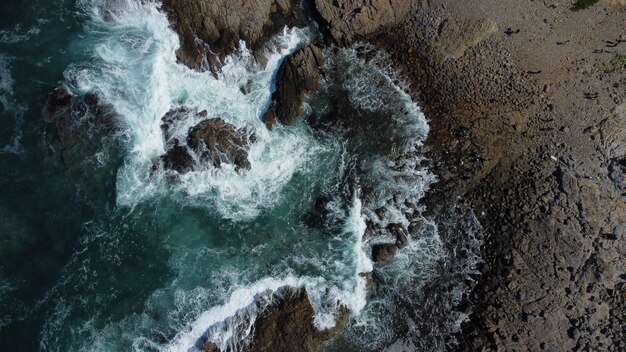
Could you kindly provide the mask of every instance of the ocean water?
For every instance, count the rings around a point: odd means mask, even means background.
[[[330,69],[337,73],[332,84],[326,84],[321,96],[307,102],[307,115],[324,114],[324,95],[336,90],[346,93],[351,104],[384,123],[384,145],[371,146],[363,137],[311,127],[303,120],[293,126],[267,130],[260,118],[269,105],[277,69],[284,58],[317,35],[312,28],[286,28],[267,45],[267,64],[258,64],[242,42],[240,50],[227,59],[220,75],[190,70],[176,62],[175,52],[180,42],[156,2],[135,0],[7,1],[0,5],[0,175],[0,349],[8,351],[194,351],[200,338],[209,338],[224,350],[237,350],[250,341],[254,319],[261,313],[255,303],[286,287],[306,289],[316,313],[314,324],[320,330],[332,328],[342,305],[350,311],[349,325],[329,350],[435,350],[464,317],[452,307],[461,300],[466,279],[476,271],[479,228],[469,212],[462,225],[453,227],[459,236],[441,236],[438,225],[423,217],[417,205],[435,179],[426,166],[420,148],[429,131],[427,121],[384,55],[366,44],[324,52]],[[250,149],[250,170],[239,172],[226,163],[221,169],[203,166],[174,180],[164,170],[150,171],[155,159],[164,153],[165,144],[160,125],[165,112],[183,106],[218,117],[234,125],[254,130],[257,140]],[[40,115],[48,93],[61,84],[78,97],[94,93],[115,112],[117,129],[107,136],[88,130],[76,137],[88,145],[71,166],[64,162],[53,129]],[[420,222],[420,230],[389,265],[374,265],[370,257],[371,244],[395,241],[390,235],[366,235],[367,218],[382,226]],[[445,276],[448,307],[437,323],[442,336],[434,342],[423,327],[431,318],[419,307],[428,293],[422,288]],[[324,222],[312,225],[307,219],[320,196],[327,200],[328,215]],[[188,129],[201,121],[190,118],[174,126],[173,133],[183,141]],[[372,273],[381,284],[375,297],[369,297],[365,273]],[[458,244],[471,253],[460,259],[454,250]],[[389,210],[381,220],[374,212],[383,205]],[[456,243],[446,243],[443,238],[457,238]]]

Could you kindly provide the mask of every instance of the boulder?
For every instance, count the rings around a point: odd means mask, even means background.
[[[309,352],[322,350],[322,342],[344,327],[347,323],[348,313],[345,308],[341,309],[335,328],[323,331],[318,331],[313,324],[315,313],[308,297],[306,290],[302,289],[296,290],[290,289],[285,293],[272,301],[278,302],[266,308],[262,316],[257,319],[254,324],[254,334],[251,344],[243,350],[248,351],[288,352],[299,351]]]
[[[181,146],[176,138],[174,146],[169,149],[160,159],[162,161],[164,168],[169,170],[173,170],[181,174],[188,172],[193,170],[194,161],[188,150],[185,146]]]
[[[166,153],[159,158],[165,169],[172,170],[182,174],[194,170],[195,162],[192,151],[200,163],[209,163],[214,167],[220,168],[223,163],[234,164],[237,170],[250,168],[250,163],[248,159],[249,146],[255,141],[255,134],[246,128],[237,128],[220,118],[205,119],[208,115],[207,111],[195,112],[184,106],[179,108],[171,110],[163,116],[161,128],[165,139]],[[190,118],[203,119],[200,123],[190,129],[187,134],[184,145],[175,135],[175,131],[178,124],[184,124],[185,120]],[[153,170],[157,169],[155,164]]]
[[[387,226],[388,231],[394,236],[396,237],[396,245],[400,250],[408,245],[408,235],[407,231],[403,228],[401,224],[393,223]]]
[[[360,38],[377,33],[383,29],[400,23],[415,6],[418,1],[402,0],[347,0],[343,1],[329,0],[314,0],[314,7],[321,30],[336,42],[342,45],[348,45]]]
[[[201,159],[211,162],[216,167],[220,168],[222,163],[227,163],[234,164],[237,170],[242,169],[250,169],[251,165],[248,159],[248,153],[250,145],[255,141],[255,135],[244,128],[239,129],[220,118],[212,118],[201,122],[190,130],[187,140],[187,144],[191,148],[199,155]]]
[[[180,37],[181,45],[177,53],[179,60],[190,67],[197,69],[202,68],[204,61],[214,66],[237,49],[241,40],[258,55],[266,42],[287,25],[291,27],[303,23],[303,18],[294,0],[206,0],[202,1],[194,0],[164,0],[162,6]]]
[[[379,263],[384,263],[388,261],[394,257],[398,249],[396,245],[392,244],[385,243],[383,244],[377,244],[372,247],[372,258],[374,262]]]
[[[263,117],[264,123],[271,129],[277,119],[284,124],[291,125],[302,113],[302,105],[306,96],[317,92],[321,87],[321,69],[324,64],[324,60],[322,50],[315,45],[308,45],[298,50],[284,60],[279,69],[277,76],[277,87],[275,92],[273,93],[271,106]]]

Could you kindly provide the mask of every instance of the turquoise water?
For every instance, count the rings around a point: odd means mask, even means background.
[[[250,325],[258,313],[255,301],[283,287],[306,287],[316,312],[315,325],[320,329],[332,327],[340,305],[348,307],[352,319],[343,337],[356,350],[380,349],[399,340],[393,321],[398,318],[394,295],[411,296],[436,275],[449,254],[435,226],[404,204],[417,202],[435,179],[422,165],[418,149],[429,130],[426,121],[380,53],[368,62],[357,53],[374,49],[364,46],[325,53],[330,66],[339,68],[335,85],[326,87],[327,94],[336,88],[348,94],[350,103],[378,118],[390,118],[392,128],[385,129],[385,145],[373,147],[351,135],[312,129],[304,122],[267,132],[260,119],[269,102],[280,60],[313,37],[312,29],[286,29],[268,45],[268,65],[258,65],[244,47],[228,60],[219,76],[189,70],[175,61],[178,39],[155,2],[124,0],[38,1],[8,1],[0,4],[0,239],[0,349],[10,351],[156,351],[189,351],[203,335],[224,348],[236,348],[247,341]],[[222,169],[202,168],[173,180],[163,169],[152,175],[149,167],[165,151],[160,119],[168,110],[182,106],[205,111],[234,125],[254,129],[257,139],[250,152],[251,170],[237,173],[229,164]],[[48,92],[61,83],[77,96],[95,93],[116,112],[116,132],[108,135],[86,133],[78,136],[87,146],[75,164],[64,162],[53,126],[46,125],[40,114]],[[407,212],[428,224],[388,266],[374,267],[369,256],[371,243],[395,241],[391,236],[364,236],[366,219],[375,219],[383,227],[395,221],[408,226]],[[367,300],[366,280],[359,274],[373,271],[385,286],[376,297]],[[328,200],[329,217],[313,225],[308,217],[320,196]],[[306,108],[311,115],[323,114],[323,94]],[[180,138],[199,121],[190,119],[173,129]],[[384,205],[390,209],[383,220],[378,219],[373,211]],[[402,334],[418,336],[420,332],[409,329]],[[457,269],[471,271],[470,261]]]

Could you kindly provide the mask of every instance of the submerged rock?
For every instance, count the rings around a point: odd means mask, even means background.
[[[64,87],[57,87],[49,94],[42,113],[44,120],[54,126],[51,135],[61,151],[65,165],[70,166],[77,164],[87,157],[93,155],[96,151],[102,138],[111,135],[115,130],[115,114],[111,106],[102,103],[96,94],[90,93],[84,96],[76,96],[72,94]]]
[[[372,258],[374,262],[379,263],[384,263],[392,259],[395,255],[397,251],[398,247],[394,244],[389,244],[385,243],[383,244],[377,244],[372,247]]]
[[[243,0],[239,1],[225,0],[208,0],[204,1],[190,0],[164,0],[162,5],[179,36],[182,44],[176,54],[180,61],[192,68],[201,69],[204,62],[215,65],[237,49],[241,40],[245,41],[246,45],[255,52],[257,56],[261,54],[261,49],[268,40],[286,26],[292,27],[304,22],[295,0]]]
[[[272,103],[270,107],[263,117],[264,123],[271,129],[277,119],[284,124],[291,125],[302,113],[302,105],[306,96],[317,92],[321,87],[321,69],[324,64],[324,60],[321,49],[315,45],[309,45],[300,49],[285,59],[279,69],[277,76],[277,87],[272,96]]]

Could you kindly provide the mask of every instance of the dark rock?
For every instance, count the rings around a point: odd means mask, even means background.
[[[364,0],[351,0],[347,1],[325,0],[315,0],[314,4],[314,8],[318,22],[322,31],[327,34],[336,42],[343,45],[348,45],[356,39],[379,32],[384,28],[400,23],[414,7],[417,2],[402,0],[380,0],[376,1]]]
[[[161,127],[166,141],[166,153],[159,158],[165,169],[176,171],[180,173],[185,173],[194,169],[194,159],[191,152],[196,154],[199,163],[209,163],[213,166],[219,168],[223,163],[234,164],[237,170],[250,168],[248,157],[248,151],[250,146],[256,139],[254,134],[246,128],[239,129],[219,118],[205,119],[197,125],[189,130],[186,140],[187,145],[182,145],[178,139],[174,137],[175,126],[189,118],[205,118],[209,115],[205,110],[197,113],[184,106],[173,110],[164,115]]]
[[[317,92],[321,87],[320,81],[321,75],[320,69],[324,66],[324,61],[321,49],[313,44],[300,49],[284,60],[279,69],[277,76],[277,87],[272,96],[272,104],[264,116],[263,120],[270,130],[277,119],[284,124],[291,125],[302,112],[302,105],[306,96]]]
[[[56,87],[50,94],[47,101],[45,109],[44,117],[49,121],[47,122],[52,122],[61,115],[60,112],[66,110],[71,107],[71,104],[73,96],[63,87]]]
[[[193,159],[186,147],[180,145],[178,140],[175,140],[174,146],[167,151],[165,155],[161,156],[161,160],[165,168],[169,170],[173,170],[178,172],[182,174],[193,170]]]
[[[372,258],[374,262],[380,263],[384,263],[388,261],[394,257],[396,253],[398,248],[395,244],[377,244],[372,247]]]
[[[297,351],[321,351],[322,342],[344,327],[347,322],[347,309],[342,309],[335,328],[324,331],[318,331],[313,324],[315,314],[308,297],[306,290],[302,289],[296,291],[290,290],[280,297],[276,297],[277,303],[267,308],[262,316],[258,318],[254,324],[254,335],[251,343],[244,351],[292,352]]]
[[[204,352],[220,352],[220,349],[211,341],[207,339],[202,343],[202,347],[201,351]]]
[[[222,163],[230,163],[235,165],[237,170],[242,169],[248,169],[251,167],[248,157],[248,151],[251,143],[255,141],[255,135],[246,129],[239,129],[219,118],[211,118],[203,121],[189,131],[187,143],[203,160],[208,160],[216,167],[220,168]]]
[[[199,1],[195,0],[164,0],[162,5],[179,36],[182,44],[176,54],[180,61],[192,68],[198,69],[203,67],[205,63],[216,66],[228,55],[238,49],[240,40],[245,41],[246,45],[258,56],[262,54],[261,50],[267,41],[286,26],[292,27],[304,24],[304,18],[295,2],[291,0],[244,0],[240,1],[222,0]]]

